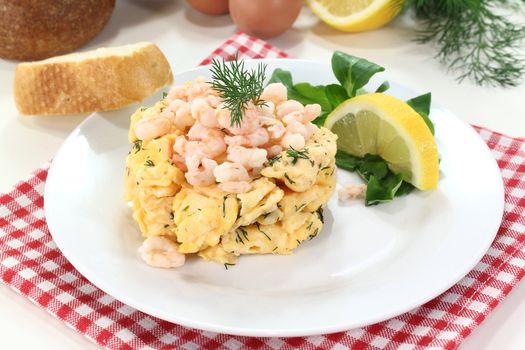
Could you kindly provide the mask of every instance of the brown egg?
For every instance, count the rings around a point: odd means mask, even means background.
[[[262,38],[270,38],[278,35],[290,28],[296,19],[300,11],[302,4],[302,0],[230,0],[229,5],[230,15],[237,26],[239,30],[251,35]]]
[[[209,15],[220,15],[227,14],[229,10],[228,9],[228,0],[186,0],[189,5],[196,10],[202,13]]]

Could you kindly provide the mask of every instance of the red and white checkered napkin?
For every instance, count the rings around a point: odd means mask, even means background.
[[[511,138],[476,126],[481,137],[487,142],[502,171],[506,196],[503,223],[493,244],[479,264],[457,284],[437,298],[405,314],[375,325],[334,334],[292,338],[257,338],[233,336],[190,329],[149,316],[116,300],[96,287],[79,274],[58,250],[49,233],[44,216],[42,195],[47,174],[47,166],[37,170],[28,179],[17,184],[11,192],[0,196],[0,276],[4,283],[63,321],[67,325],[107,349],[183,348],[226,349],[257,348],[266,349],[288,349],[298,347],[309,349],[331,349],[349,347],[353,349],[373,348],[388,349],[421,349],[429,347],[437,349],[453,349],[484,319],[521,279],[525,273],[525,140]],[[245,57],[286,57],[285,53],[264,42],[241,33],[237,33],[202,63],[209,63],[211,57],[221,56],[226,57],[238,51]]]

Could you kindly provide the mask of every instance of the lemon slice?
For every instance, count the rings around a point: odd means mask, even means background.
[[[359,157],[369,154],[376,154],[383,158],[394,173],[401,173],[405,180],[421,190],[426,190],[436,188],[439,177],[439,164],[437,148],[434,138],[429,129],[419,114],[403,101],[389,95],[381,93],[373,93],[358,96],[345,101],[329,114],[324,125],[339,136],[337,143],[338,149]]]
[[[398,13],[402,6],[402,2],[395,0],[306,0],[312,11],[325,22],[333,27],[344,31],[357,32],[365,31],[375,29],[384,25],[392,20]]]

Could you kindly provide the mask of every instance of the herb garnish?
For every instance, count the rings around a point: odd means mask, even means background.
[[[226,208],[225,204],[226,200],[228,197],[228,195],[227,195],[223,197],[223,201],[222,206],[223,217],[227,216],[226,215]]]
[[[148,159],[149,160],[146,160],[144,165],[150,167],[151,167],[155,166],[154,162],[152,160]]]
[[[221,96],[227,109],[231,112],[230,122],[231,126],[240,126],[244,113],[250,102],[257,106],[261,106],[266,103],[260,99],[264,86],[266,65],[261,63],[257,66],[257,70],[247,70],[243,60],[238,60],[237,53],[233,60],[227,63],[223,57],[222,61],[214,58],[210,70],[212,74],[212,86]]]
[[[228,266],[235,266],[235,264],[229,263],[224,263],[224,266],[226,270],[228,270]]]
[[[141,150],[142,146],[142,140],[137,140],[133,142],[133,145],[132,149],[135,150],[135,154],[139,152]]]
[[[324,223],[323,208],[320,206],[316,211],[316,212],[318,215],[321,222],[322,223]]]
[[[295,184],[295,181],[294,181],[289,177],[287,173],[284,173],[284,177],[288,180],[290,184]]]
[[[259,231],[265,236],[266,236],[267,239],[271,241],[271,239],[265,232],[260,229],[260,225],[259,222],[256,222],[256,226]]]
[[[292,162],[291,160],[292,165],[295,165],[297,163],[298,159],[309,159],[308,155],[308,149],[306,148],[302,151],[297,150],[292,147],[286,151],[288,157],[292,158]]]
[[[245,240],[248,241],[249,241],[248,234],[246,230],[241,227],[240,227],[235,231],[236,233],[236,242],[244,244],[244,241]],[[239,233],[240,231],[241,235]],[[245,239],[243,240],[243,237]]]
[[[519,51],[522,41],[525,37],[525,27],[522,23],[518,24],[510,18],[513,12],[523,12],[525,2],[502,0],[405,0],[407,1],[396,0],[399,6],[404,2],[404,8],[412,7],[415,11],[416,17],[424,27],[416,32],[416,41],[420,43],[436,43],[437,49],[436,58],[442,63],[447,65],[449,70],[457,72],[459,81],[469,78],[479,85],[500,86],[506,87],[518,85],[525,71],[525,64],[523,58]]]
[[[268,164],[271,166],[277,161],[278,161],[283,157],[280,155],[280,154],[273,157],[268,160]]]
[[[168,93],[167,92],[163,92],[162,97],[164,99],[167,97]]]

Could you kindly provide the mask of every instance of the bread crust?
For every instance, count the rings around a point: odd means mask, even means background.
[[[115,0],[17,0],[0,0],[0,57],[9,59],[24,60],[37,60],[68,53],[81,46],[97,35],[104,27],[110,18],[115,6]]]
[[[154,43],[144,43],[130,53],[123,55],[115,54],[96,56],[86,54],[87,58],[82,58],[82,54],[74,60],[69,61],[21,63],[16,68],[14,84],[14,95],[16,106],[23,115],[62,115],[119,109],[133,103],[138,102],[151,95],[162,87],[172,83],[173,79],[171,68],[167,60],[159,48]]]

